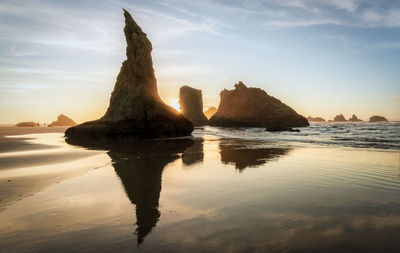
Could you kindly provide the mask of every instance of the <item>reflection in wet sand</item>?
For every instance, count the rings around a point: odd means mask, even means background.
[[[77,142],[77,140],[67,140],[68,144],[78,145],[88,149],[103,150],[110,150],[106,153],[111,157],[112,165],[120,178],[129,199],[136,207],[136,229],[137,241],[139,246],[156,225],[161,215],[158,209],[159,205],[160,194],[162,186],[162,173],[166,165],[181,157],[184,165],[188,166],[196,164],[203,161],[204,157],[203,145],[204,139],[168,139],[164,140],[146,140],[130,142]],[[262,165],[287,153],[290,149],[276,148],[255,148],[253,143],[248,143],[241,141],[227,143],[221,140],[219,144],[221,159],[222,163],[234,163],[237,169],[241,171],[248,167],[253,167]],[[251,148],[247,148],[246,144],[250,144]]]
[[[263,148],[253,147],[250,148],[246,146],[246,142],[242,141],[242,143],[227,143],[221,142],[219,145],[221,160],[225,164],[234,164],[236,168],[241,172],[248,167],[257,167],[288,153],[290,149],[288,148],[283,148],[269,147],[270,148],[261,147]]]
[[[107,154],[109,155],[112,161],[112,165],[120,178],[126,193],[132,204],[136,205],[136,231],[138,244],[141,244],[146,236],[156,225],[160,217],[160,213],[158,209],[162,180],[162,173],[165,166],[179,158],[181,154],[194,144],[193,139],[168,139],[164,140],[147,140],[141,141],[120,143],[110,142],[102,142],[98,143],[94,142],[87,143],[66,141],[72,144],[79,145],[93,149],[102,149],[109,150]]]
[[[234,139],[211,139],[200,140],[192,139],[145,141],[124,144],[118,143],[82,144],[85,148],[107,150],[107,156],[100,152],[107,162],[111,159],[112,164],[91,170],[83,176],[64,181],[36,195],[19,201],[0,213],[0,251],[15,252],[37,251],[42,252],[126,252],[130,251],[157,252],[287,252],[354,251],[398,252],[399,247],[398,236],[400,230],[398,160],[398,153],[369,151],[353,149],[311,148],[295,148],[270,143]],[[238,174],[224,163],[238,164],[241,168],[258,167]],[[179,158],[190,158],[191,154],[197,154],[186,163]]]
[[[200,139],[194,139],[194,144],[186,149],[185,150],[182,157],[182,161],[184,165],[193,165],[198,163],[203,162],[204,157],[203,144],[204,140],[202,138]]]

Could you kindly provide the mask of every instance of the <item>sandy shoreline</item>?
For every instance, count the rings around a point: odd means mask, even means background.
[[[103,159],[98,159],[97,155],[103,156],[103,152],[97,152],[89,151],[66,145],[62,137],[64,132],[67,127],[36,127],[32,128],[4,127],[0,127],[0,210],[5,208],[9,205],[16,201],[32,195],[64,180],[81,175],[93,167],[97,167],[108,162]],[[88,165],[88,167],[80,166],[79,160]],[[36,140],[40,139],[41,143]]]

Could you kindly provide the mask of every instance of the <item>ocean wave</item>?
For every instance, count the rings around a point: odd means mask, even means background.
[[[375,123],[371,124],[363,122],[363,123],[324,123],[313,124],[309,127],[299,128],[301,132],[282,132],[278,133],[272,132],[266,132],[264,128],[234,128],[208,127],[196,128],[193,134],[196,137],[213,136],[223,138],[234,138],[256,140],[262,140],[278,142],[290,142],[300,144],[337,145],[349,147],[367,148],[390,149],[400,150],[400,122],[380,123]]]

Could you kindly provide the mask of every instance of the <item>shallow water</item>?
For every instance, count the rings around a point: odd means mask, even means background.
[[[223,129],[207,127],[195,130],[193,139],[174,139],[117,144],[85,144],[81,147],[64,144],[62,134],[39,134],[32,137],[35,143],[58,146],[43,152],[94,152],[95,155],[83,158],[76,157],[69,164],[63,160],[46,165],[45,175],[51,175],[50,168],[54,168],[54,173],[64,173],[69,168],[73,170],[80,166],[81,173],[47,186],[34,194],[13,202],[0,212],[0,252],[136,252],[245,252],[360,251],[398,252],[400,247],[400,154],[396,148],[380,148],[376,146],[357,148],[335,143],[296,141],[297,135],[264,133],[269,137],[257,136],[258,129]],[[21,175],[13,176],[13,170],[39,170],[42,166],[31,165],[7,170],[7,174],[0,174],[0,186],[6,186],[8,178],[17,183]],[[236,138],[228,137],[227,133],[236,131]],[[242,132],[249,132],[251,136],[245,136]]]

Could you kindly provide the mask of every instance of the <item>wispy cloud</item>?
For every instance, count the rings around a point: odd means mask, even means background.
[[[390,1],[350,0],[268,0],[236,1],[230,0],[226,1],[210,0],[202,1],[202,7],[211,9],[215,8],[222,9],[226,11],[239,12],[245,15],[262,15],[262,23],[276,28],[305,27],[319,25],[335,25],[355,27],[400,27],[400,4]],[[199,3],[195,3],[192,5],[199,5]]]

